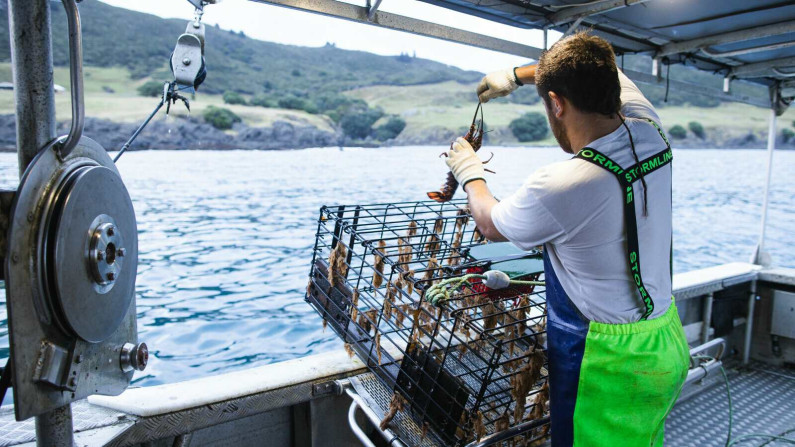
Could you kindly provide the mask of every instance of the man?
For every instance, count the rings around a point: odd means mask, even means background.
[[[510,241],[524,250],[544,244],[552,446],[662,446],[664,422],[683,385],[689,362],[688,345],[671,294],[671,152],[655,110],[633,83],[616,68],[614,53],[606,40],[582,32],[558,41],[542,56],[537,65],[505,70],[487,75],[476,90],[482,102],[508,94],[521,85],[534,83],[544,103],[552,132],[563,150],[575,157],[543,168],[532,174],[517,192],[499,203],[489,191],[480,161],[466,140],[457,139],[446,162],[467,193],[470,208],[479,229],[490,241]]]

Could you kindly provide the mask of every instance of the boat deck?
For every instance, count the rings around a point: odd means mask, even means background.
[[[73,405],[75,446],[137,446],[161,439],[170,442],[176,436],[187,435],[179,441],[188,446],[224,446],[245,447],[262,445],[262,439],[270,439],[273,445],[353,445],[353,435],[347,425],[348,396],[328,392],[335,380],[348,378],[371,409],[381,418],[387,409],[391,395],[357,358],[351,358],[340,350],[268,365],[170,384],[129,389],[120,396],[94,396]],[[747,368],[737,365],[739,353],[726,359],[734,410],[733,438],[758,433],[795,437],[795,367],[777,367],[753,360]],[[770,362],[792,361],[792,346],[781,339],[781,357],[769,349],[770,335],[763,317],[771,312],[770,286],[795,291],[795,269],[761,269],[748,264],[734,263],[676,275],[674,280],[677,303],[687,322],[685,329],[691,333],[689,339],[694,346],[702,335],[699,311],[702,305],[697,299],[756,279],[766,288],[760,296],[757,315],[760,338],[754,344],[755,357]],[[724,446],[727,440],[729,411],[725,384],[722,376],[717,369],[706,378],[685,388],[667,423],[665,440],[667,446]],[[15,422],[13,406],[0,407],[0,446],[35,446],[34,420]],[[429,438],[421,439],[421,429],[409,426],[400,437],[409,445],[433,446]],[[733,444],[739,447],[789,445],[757,438]],[[393,422],[409,420],[400,412]],[[745,318],[735,318],[735,326],[745,322]],[[734,339],[742,336],[738,327]],[[731,342],[734,347],[743,343]]]
[[[764,434],[785,435],[789,432],[795,433],[795,370],[775,367],[754,362],[748,368],[734,367],[727,368],[733,403],[733,438],[751,434]],[[700,447],[725,445],[728,428],[728,403],[725,384],[721,374],[717,373],[686,388],[666,424],[665,445],[671,447]],[[140,421],[138,417],[82,401],[73,405],[76,445],[126,445],[123,440],[126,429]],[[21,423],[15,421],[12,406],[5,406],[0,411],[0,446],[35,446],[34,424],[32,419]],[[368,390],[362,396],[375,412],[382,415],[387,411],[391,394],[369,373],[352,378],[359,390]],[[405,441],[425,447],[437,445],[426,438],[420,442],[421,430],[401,414],[393,420],[404,424]],[[763,445],[766,439],[756,438],[734,444],[739,447]],[[792,445],[773,441],[766,445],[770,447]]]

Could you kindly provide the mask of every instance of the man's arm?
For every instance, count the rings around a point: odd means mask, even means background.
[[[466,184],[464,188],[468,196],[468,200],[470,211],[480,232],[490,241],[508,241],[497,229],[491,217],[492,209],[498,202],[490,191],[485,181],[481,180],[472,180]]]
[[[530,66],[517,67],[505,69],[490,73],[483,78],[476,88],[476,92],[481,102],[485,103],[492,99],[508,95],[522,85],[527,84],[533,84],[535,81],[535,73],[536,65],[528,65]]]
[[[495,227],[491,217],[491,210],[498,203],[489,190],[484,179],[485,171],[480,160],[469,143],[464,138],[458,138],[451,146],[446,163],[457,180],[467,193],[471,213],[480,232],[488,239],[494,241],[502,241],[506,240]]]
[[[537,64],[536,64],[513,68],[517,79],[523,84],[535,84],[535,75]]]
[[[660,119],[651,103],[643,94],[637,86],[624,74],[619,69],[618,73],[621,89],[621,114],[628,117],[637,118],[644,118],[651,119],[659,125],[661,125]]]
[[[544,243],[558,240],[565,236],[565,230],[538,197],[545,196],[549,197],[550,191],[555,194],[554,189],[550,190],[549,185],[550,174],[545,170],[539,170],[518,190],[500,203],[496,200],[486,185],[484,167],[469,143],[460,137],[453,143],[446,162],[452,173],[467,193],[470,211],[480,232],[491,241],[509,241],[523,249],[530,249]],[[552,197],[553,202],[558,199]]]

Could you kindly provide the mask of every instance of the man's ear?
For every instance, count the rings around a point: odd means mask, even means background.
[[[550,109],[552,113],[555,117],[560,119],[564,113],[565,107],[565,100],[554,92],[550,91],[548,94],[550,101]]]

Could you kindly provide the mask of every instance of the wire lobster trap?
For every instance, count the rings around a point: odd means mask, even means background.
[[[542,276],[543,263],[539,252],[524,252],[507,243],[487,243],[476,227],[463,199],[445,203],[417,202],[321,208],[307,300],[344,342],[350,355],[357,355],[388,389],[395,391],[382,427],[386,427],[399,410],[407,414],[422,428],[423,436],[432,436],[444,445],[461,445],[519,425],[534,427],[521,434],[522,441],[529,446],[548,436],[548,394],[545,346],[545,298],[542,284],[532,284]],[[513,281],[509,287],[493,291],[483,285],[480,274],[490,269],[504,271]],[[443,298],[434,306],[425,299],[430,288],[447,286]]]

